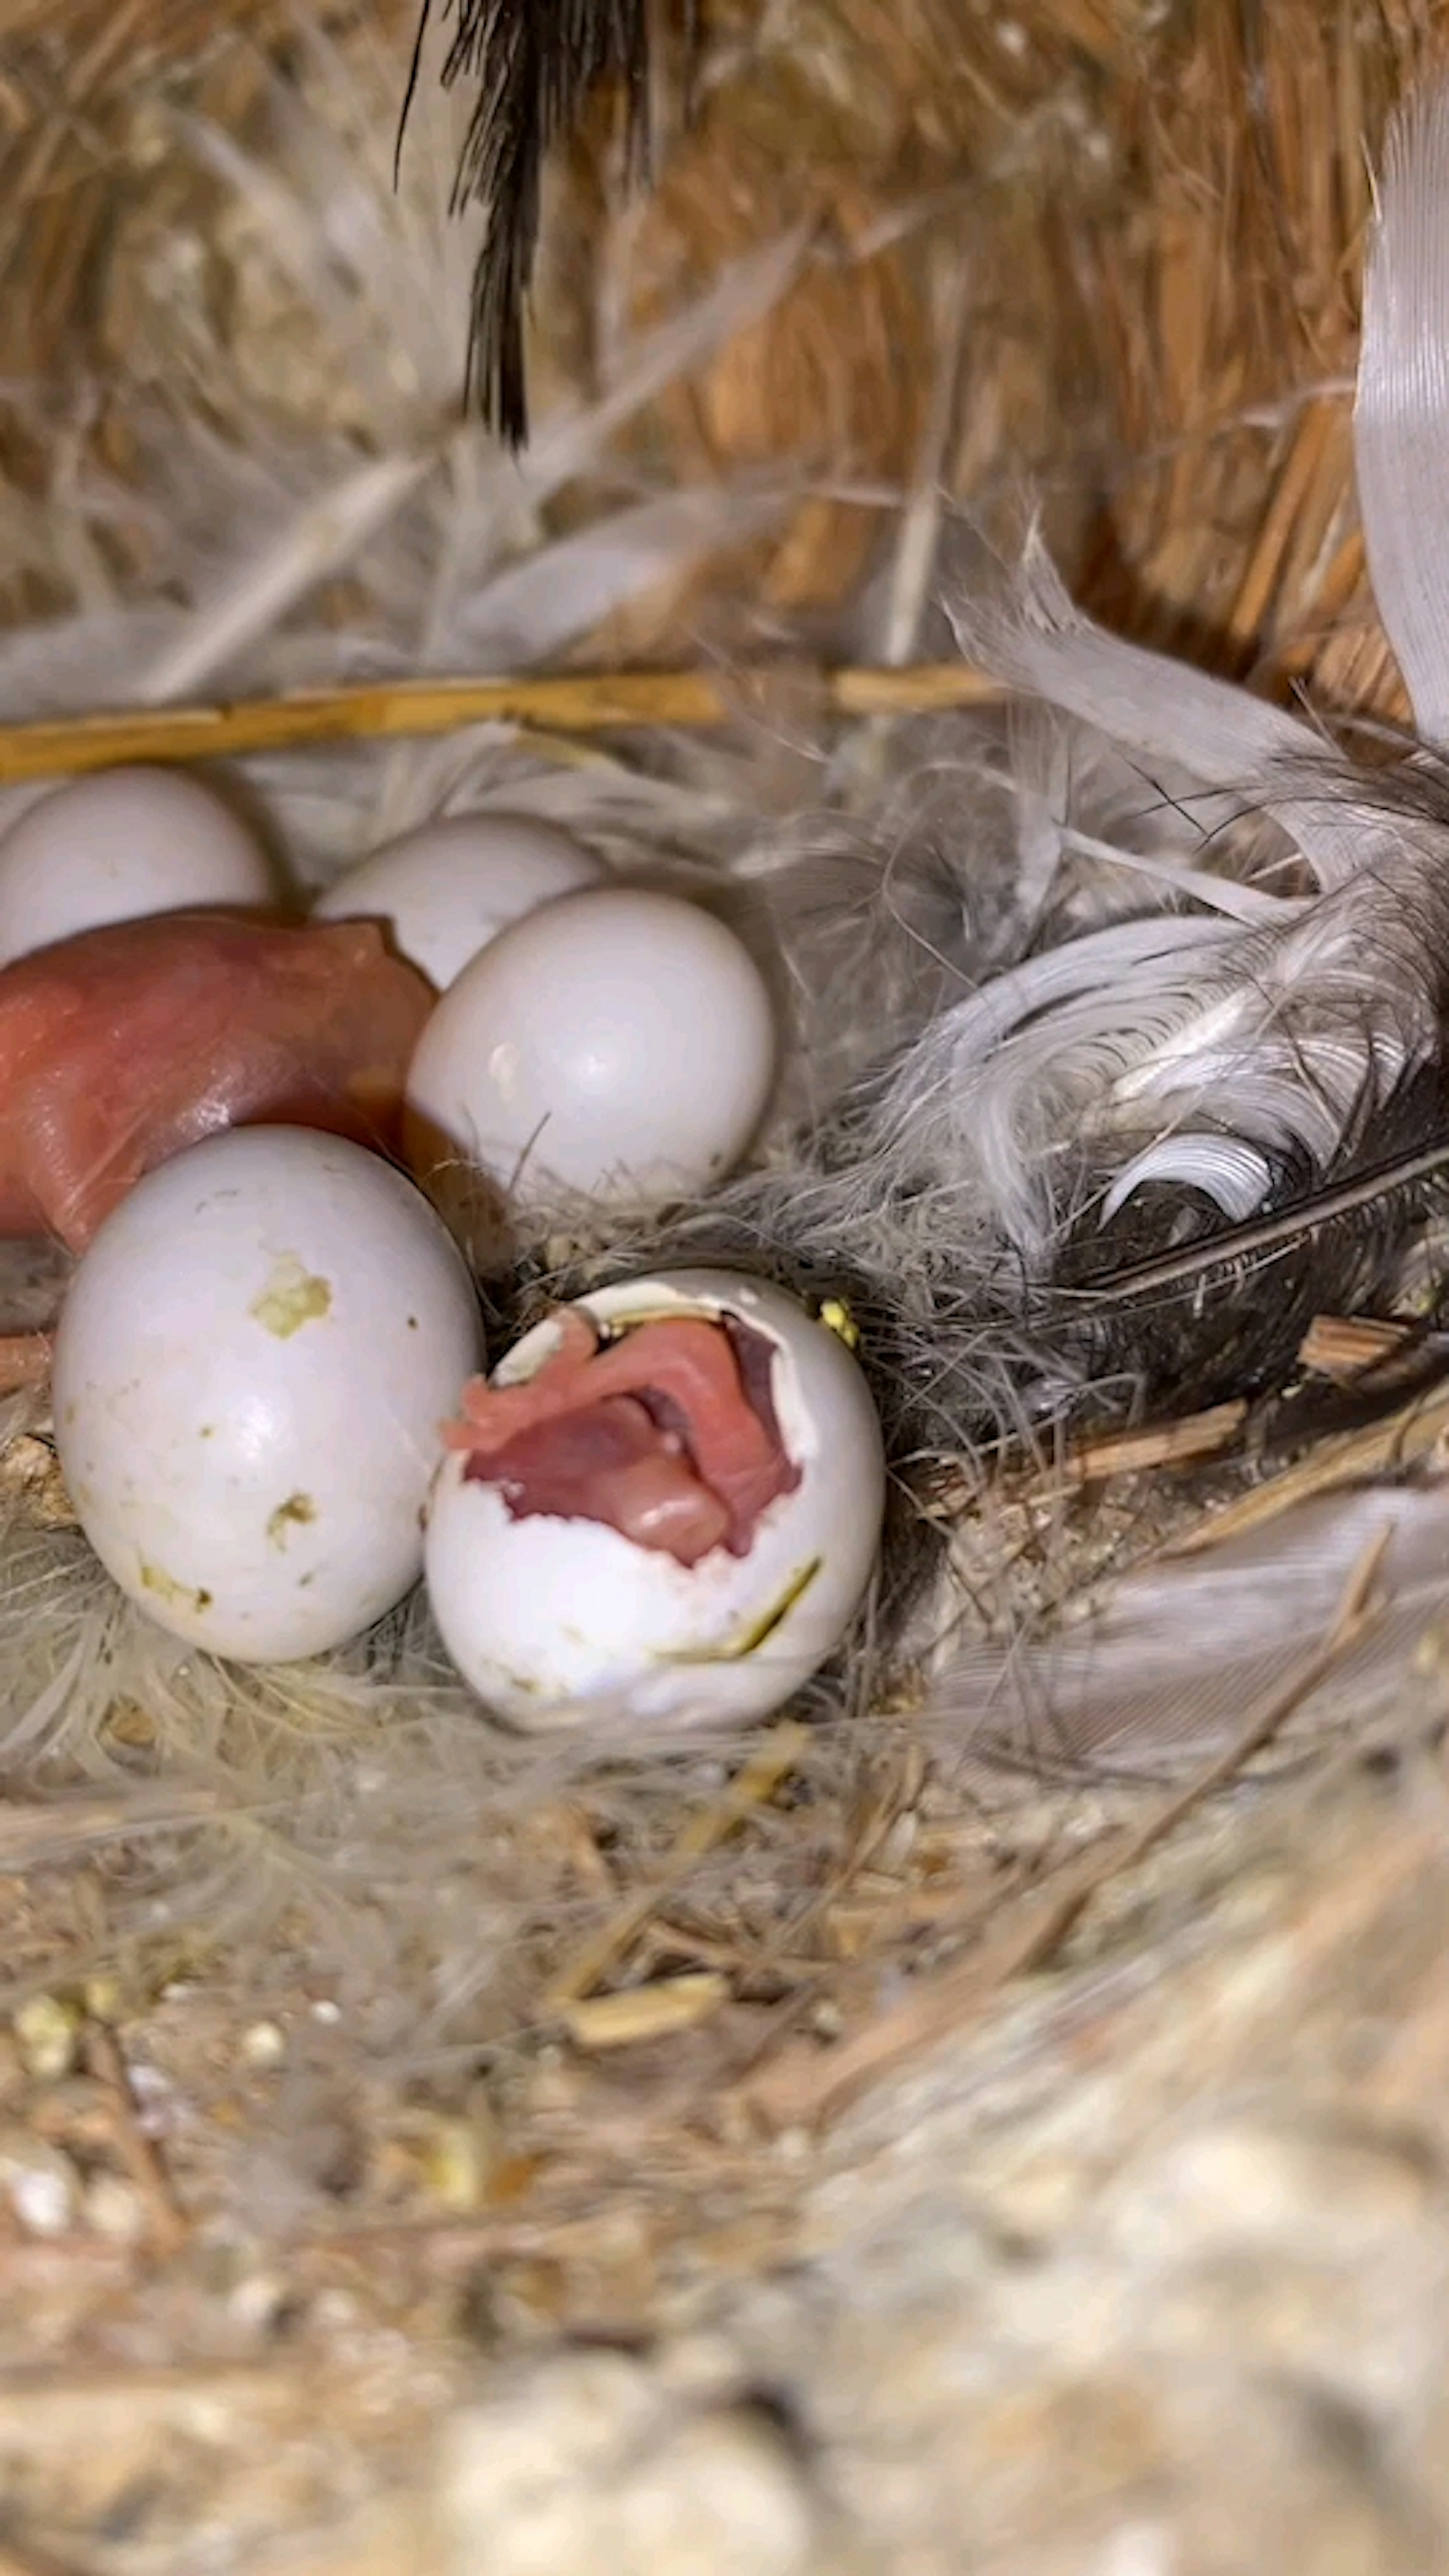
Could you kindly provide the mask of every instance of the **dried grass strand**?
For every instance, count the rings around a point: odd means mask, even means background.
[[[1274,1739],[1297,1709],[1364,1639],[1379,1616],[1373,1588],[1388,1542],[1382,1532],[1365,1549],[1348,1580],[1328,1632],[1283,1683],[1256,1702],[1245,1726],[1183,1785],[1160,1801],[1128,1833],[1113,1835],[1105,1852],[1093,1848],[1012,1913],[984,1950],[945,1970],[832,2053],[791,2051],[750,2088],[751,2105],[778,2126],[820,2125],[833,2119],[901,2066],[979,2018],[1005,1986],[1046,1966],[1095,1896],[1113,1880],[1134,1870],[1202,1803],[1225,1788]]]
[[[780,701],[797,714],[803,699],[838,717],[942,712],[997,703],[1005,693],[983,674],[953,662],[890,670],[865,666],[833,670],[808,664],[771,662],[723,674],[686,669],[594,675],[441,679],[351,685],[236,702],[88,713],[0,726],[0,784],[136,763],[176,765],[338,741],[443,735],[477,723],[504,723],[565,735],[658,726],[688,730],[724,726]]]

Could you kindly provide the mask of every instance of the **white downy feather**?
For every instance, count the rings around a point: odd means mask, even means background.
[[[1369,570],[1381,618],[1409,690],[1419,733],[1435,747],[1449,746],[1449,259],[1449,87],[1440,81],[1409,102],[1391,124],[1379,187],[1378,216],[1369,252],[1354,421],[1356,471]]]
[[[362,465],[302,508],[256,562],[245,562],[234,577],[188,621],[174,643],[130,684],[137,703],[154,705],[198,693],[223,681],[247,649],[271,632],[304,597],[347,568],[420,487],[435,462],[430,446],[424,453],[387,457]]]
[[[1101,732],[1149,769],[1159,762],[1199,782],[1196,818],[1206,839],[1226,813],[1261,805],[1274,814],[1326,889],[1355,878],[1371,855],[1392,856],[1395,837],[1353,806],[1354,770],[1311,726],[1236,687],[1168,657],[1111,635],[1075,608],[1037,534],[1031,535],[1010,592],[1002,598],[983,564],[981,583],[947,603],[962,652],[996,676]]]
[[[131,681],[131,695],[152,704],[238,681],[248,653],[325,581],[349,570],[399,617],[419,583],[445,582],[455,604],[446,620],[413,611],[409,665],[444,663],[468,665],[471,636],[466,592],[459,596],[459,566],[471,563],[480,587],[489,559],[497,560],[500,535],[523,503],[539,510],[569,481],[595,464],[618,429],[672,380],[700,363],[742,324],[758,318],[796,273],[802,242],[794,237],[738,264],[701,303],[650,333],[616,386],[596,403],[543,423],[525,475],[508,459],[470,457],[484,442],[470,425],[441,437],[431,417],[421,421],[409,448],[336,474],[303,498],[261,550],[249,546],[233,573],[211,586],[166,652]],[[453,457],[466,488],[466,531],[455,525],[413,552],[413,565],[373,566],[366,551]],[[672,529],[678,565],[717,540],[727,497],[676,496]],[[657,515],[612,569],[610,606],[661,577],[665,551]],[[762,503],[757,491],[746,508],[735,502],[735,519],[757,523]],[[483,642],[483,668],[494,664],[500,645]],[[575,633],[590,621],[582,612]]]
[[[950,1659],[934,1686],[933,1716],[951,1737],[979,1754],[1019,1764],[1155,1777],[1192,1769],[1233,1736],[1330,1636],[1356,1575],[1373,1559],[1376,1617],[1360,1642],[1302,1695],[1283,1738],[1291,1748],[1351,1720],[1357,1732],[1413,1714],[1404,1679],[1416,1648],[1441,1636],[1449,1539],[1449,1487],[1441,1477],[1423,1488],[1376,1484],[1306,1500],[1269,1525],[1192,1556],[1162,1558],[1079,1603],[1070,1619],[1005,1651],[985,1648]],[[1421,1662],[1432,1715],[1443,1716],[1442,1657],[1426,1653]]]
[[[786,498],[778,489],[709,487],[644,499],[518,560],[457,604],[448,635],[433,645],[434,666],[508,670],[540,664],[599,627],[617,611],[658,583],[679,578],[696,558],[760,534],[779,518]]]
[[[1101,1219],[1105,1225],[1147,1181],[1163,1178],[1197,1190],[1212,1199],[1228,1222],[1242,1221],[1250,1217],[1266,1198],[1272,1179],[1271,1167],[1262,1151],[1237,1137],[1185,1131],[1150,1145],[1120,1172],[1102,1202]]]

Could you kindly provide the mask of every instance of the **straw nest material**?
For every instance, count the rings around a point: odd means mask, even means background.
[[[539,2568],[1157,2570],[1444,2563],[1446,2151],[1442,1639],[1429,1616],[1371,1730],[1249,1785],[1296,1699],[1376,1612],[1367,1559],[1220,1757],[1179,1781],[984,1780],[914,1720],[912,1691],[670,1761],[529,1768],[440,1689],[397,1697],[348,1664],[303,1682],[138,1666],[68,1523],[41,1422],[17,1414],[5,1456],[11,1666],[44,1641],[0,1824],[8,2026],[0,2038],[0,2565],[22,2570]],[[531,726],[482,728],[398,768],[374,740],[294,754],[316,871],[460,781],[547,782],[553,809],[722,849],[751,821],[822,800],[827,763],[873,770],[891,697],[750,701],[745,663],[914,665],[931,650],[929,557],[942,488],[1003,519],[1038,503],[1078,595],[1114,628],[1336,717],[1397,717],[1404,703],[1368,597],[1350,477],[1348,409],[1371,158],[1388,108],[1443,39],[1432,0],[1195,0],[726,2],[713,15],[692,126],[666,78],[656,189],[626,203],[606,103],[551,182],[533,345],[535,408],[595,425],[512,529],[513,559],[584,534],[620,502],[676,510],[641,577],[579,629],[529,603],[522,631],[550,669],[692,671],[741,721],[641,778],[540,701]],[[103,631],[124,616],[181,695],[205,695],[219,515],[267,522],[293,618],[236,629],[251,690],[399,677],[383,605],[407,590],[405,548],[373,576],[317,527],[452,437],[469,234],[406,347],[377,338],[387,202],[410,11],[8,2],[0,18],[0,645],[10,714],[64,718],[133,694]],[[1156,1527],[1272,1513],[1290,1494],[1211,1461],[1242,1426],[1219,1416],[970,1491],[959,1547],[970,1582],[1068,1588]],[[1344,1489],[1437,1452],[1419,1413],[1290,1471]],[[436,221],[457,135],[431,97],[409,136],[397,225]],[[737,306],[610,412],[622,362],[726,279]],[[61,619],[69,656],[39,672],[31,640]],[[1361,1327],[1332,1320],[1319,1350],[1330,1377]]]

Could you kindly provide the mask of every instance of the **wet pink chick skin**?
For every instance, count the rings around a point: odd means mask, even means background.
[[[0,1235],[52,1234],[78,1253],[143,1174],[189,1145],[232,1125],[282,1122],[337,1133],[387,1152],[394,1148],[407,1067],[433,999],[424,979],[388,952],[378,926],[368,922],[289,926],[239,914],[163,915],[91,930],[0,969]]]
[[[743,1557],[766,1506],[801,1480],[783,1445],[768,1394],[771,1347],[762,1336],[703,1319],[675,1317],[644,1323],[603,1345],[584,1311],[571,1307],[558,1314],[559,1345],[527,1383],[501,1387],[476,1378],[463,1391],[461,1420],[443,1427],[444,1445],[466,1456],[465,1478],[496,1485],[515,1519],[539,1515],[594,1521],[688,1568],[718,1547]]]

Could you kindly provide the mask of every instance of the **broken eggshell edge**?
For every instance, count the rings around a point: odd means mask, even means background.
[[[886,1496],[881,1427],[862,1373],[841,1337],[784,1291],[741,1274],[703,1270],[641,1277],[589,1291],[574,1301],[597,1325],[611,1329],[658,1320],[731,1316],[774,1346],[771,1390],[780,1436],[801,1482],[767,1507],[743,1558],[719,1548],[690,1569],[598,1522],[539,1514],[515,1519],[497,1486],[466,1479],[467,1456],[450,1453],[435,1478],[427,1512],[426,1575],[433,1611],[449,1654],[468,1685],[493,1713],[528,1733],[590,1725],[679,1727],[739,1725],[770,1715],[816,1672],[838,1646],[869,1584],[878,1552]],[[559,1324],[548,1317],[520,1340],[494,1371],[495,1385],[525,1383],[558,1346]]]

